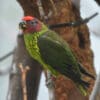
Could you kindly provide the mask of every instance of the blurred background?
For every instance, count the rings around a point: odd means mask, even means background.
[[[16,0],[0,0],[0,57],[1,57],[9,52],[13,50],[13,49],[16,45],[16,37],[19,32],[18,25],[19,21],[20,22],[23,15],[23,13],[22,9]],[[88,23],[90,34],[91,43],[91,47],[94,53],[94,63],[97,75],[100,71],[100,15],[99,15],[96,17]],[[93,13],[98,12],[100,13],[100,7],[92,0],[81,0],[80,5],[80,9],[82,18],[84,18],[88,17],[93,14]],[[9,82],[9,75],[2,75],[4,76],[0,76],[0,100],[6,100],[6,98]],[[40,85],[40,89],[39,93],[38,100],[48,100],[48,91],[45,85],[45,78],[43,74],[42,75],[41,83]],[[0,70],[4,70],[9,67],[10,67],[12,61],[12,57],[9,57],[9,58],[1,62],[0,63]],[[78,1],[80,0],[75,0]],[[78,6],[79,8],[79,5]]]

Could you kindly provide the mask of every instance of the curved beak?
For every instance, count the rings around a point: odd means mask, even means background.
[[[26,23],[24,22],[20,22],[19,25],[19,29],[24,30],[26,29]]]

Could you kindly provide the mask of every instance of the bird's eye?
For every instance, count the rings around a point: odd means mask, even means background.
[[[30,24],[35,26],[38,22],[36,21],[31,21]]]

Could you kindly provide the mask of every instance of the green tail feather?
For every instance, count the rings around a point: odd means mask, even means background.
[[[87,90],[88,87],[89,89],[90,83],[86,82],[82,80],[80,82],[76,84],[77,86],[77,87],[83,96],[87,96],[89,94]]]

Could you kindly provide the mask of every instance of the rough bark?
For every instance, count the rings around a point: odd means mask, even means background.
[[[72,49],[75,53],[78,60],[83,64],[85,68],[95,75],[95,71],[93,65],[93,55],[92,51],[90,47],[90,40],[89,33],[88,29],[86,25],[82,25],[76,28],[71,27],[67,27],[56,29],[54,30],[57,32],[67,41]],[[50,1],[51,0],[42,0],[44,10],[47,15],[50,9],[51,10],[53,11],[53,14],[47,24],[53,24],[57,23],[66,22],[74,21],[80,19],[80,14],[78,10],[73,6],[71,0],[53,0],[56,8],[57,9],[57,13],[56,16],[52,5]],[[68,79],[67,79],[62,76],[60,76],[54,81],[55,83],[55,90],[56,100],[89,100],[89,96],[85,97],[81,95],[79,91],[78,91],[73,83],[73,82]],[[38,0],[17,0],[21,5],[24,11],[24,15],[32,15],[40,19],[40,17],[38,9],[36,2]],[[32,73],[34,73],[32,69],[31,72],[31,73],[29,71],[29,75],[31,75],[31,77],[28,76],[27,80],[29,81],[30,79],[30,84],[31,84],[33,83],[32,87],[33,85],[34,87],[34,80],[31,79],[33,74],[31,74]],[[86,77],[84,77],[84,79],[91,82],[92,84],[90,88],[89,89],[90,93],[92,90],[92,86],[93,88],[94,81]],[[31,100],[31,99],[33,96],[32,94],[36,93],[34,91],[34,93],[30,91],[33,91],[31,86],[32,85],[28,85],[28,88],[32,90],[29,90],[30,99],[29,100]],[[23,55],[21,51],[20,50],[22,49],[20,48],[19,52],[21,52],[21,53],[20,57],[23,57],[24,53]],[[37,68],[37,64],[34,65],[36,66],[32,65],[32,67],[35,67],[31,69]],[[33,62],[32,58],[31,60],[32,61],[27,63],[31,66],[30,64]],[[22,45],[24,47],[23,43],[19,45],[21,46]],[[17,61],[21,62],[21,60],[20,59]],[[20,100],[18,99],[11,99],[14,100]],[[37,71],[39,74],[38,68]],[[31,59],[28,59],[29,61]],[[25,48],[24,49],[25,51]]]
[[[30,68],[30,70],[28,72],[26,81],[27,91],[28,100],[36,100],[37,98],[38,89],[41,75],[42,69],[40,65],[34,60],[29,56],[26,50],[23,38],[23,36],[18,36],[17,46],[15,50],[14,59],[13,64],[14,62],[13,70],[15,70],[10,76],[10,85],[8,97],[9,99],[7,100],[23,100],[22,97],[23,99],[22,93],[21,78],[21,72],[18,66],[19,66],[19,63],[21,63],[24,65],[22,66],[27,66],[27,64]],[[16,71],[15,69],[16,67]]]

